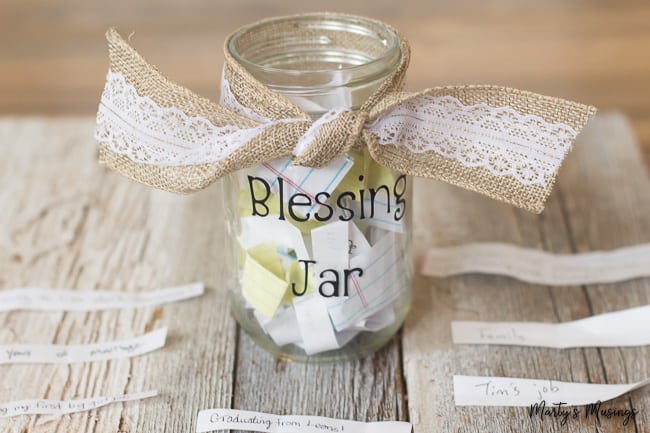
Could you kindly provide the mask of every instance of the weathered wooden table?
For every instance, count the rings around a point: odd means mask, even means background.
[[[647,348],[563,349],[452,345],[449,326],[452,319],[566,321],[650,302],[650,279],[639,279],[623,283],[574,287],[549,287],[527,284],[503,277],[477,275],[440,279],[417,277],[413,309],[400,336],[374,356],[360,361],[333,365],[308,365],[280,362],[255,346],[230,317],[222,275],[223,221],[219,186],[185,197],[151,190],[108,172],[96,164],[92,119],[4,118],[0,125],[0,289],[22,286],[71,287],[86,290],[105,288],[127,291],[145,290],[198,280],[205,280],[208,290],[202,298],[161,307],[93,313],[59,313],[25,312],[0,313],[0,343],[38,343],[79,344],[127,338],[164,325],[171,330],[165,349],[132,359],[60,366],[0,365],[0,402],[31,398],[70,399],[160,389],[161,396],[147,401],[112,405],[95,411],[67,416],[24,416],[0,420],[0,432],[23,433],[48,432],[146,433],[194,431],[197,411],[208,408],[229,407],[278,413],[313,414],[360,420],[411,420],[416,432],[595,431],[594,420],[570,420],[566,427],[554,418],[529,418],[526,408],[456,408],[453,403],[452,374],[507,376],[601,383],[628,383],[648,377],[650,354]],[[563,253],[591,251],[650,241],[650,182],[630,129],[622,115],[611,114],[600,117],[586,129],[562,171],[545,213],[536,216],[438,182],[417,181],[415,199],[415,249],[418,256],[432,245],[451,245],[472,241],[501,241]],[[602,420],[602,431],[649,431],[650,391],[642,389],[609,403],[613,407],[633,407],[640,411],[635,422],[623,427],[621,419]]]

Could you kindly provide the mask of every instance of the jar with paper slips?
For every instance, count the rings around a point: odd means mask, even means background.
[[[390,340],[403,323],[411,302],[411,178],[377,163],[361,142],[350,143],[347,151],[316,168],[300,164],[300,158],[309,151],[298,142],[292,156],[275,159],[229,175],[224,180],[230,261],[228,267],[233,309],[240,324],[255,341],[278,356],[294,360],[321,361],[360,357],[373,352]],[[271,19],[239,29],[226,42],[227,52],[246,72],[309,114],[318,126],[327,125],[343,113],[355,112],[400,65],[401,52],[396,33],[386,25],[365,18],[317,14]],[[226,67],[222,83],[222,104],[250,118],[262,121],[274,114],[254,112],[239,102],[251,97],[252,88],[231,86],[230,71]]]
[[[114,28],[107,32],[110,66],[98,110],[96,135],[101,163],[129,178],[158,189],[185,194],[203,190],[222,178],[227,245],[224,283],[228,288],[234,314],[241,325],[256,342],[281,358],[305,361],[328,361],[362,357],[387,343],[403,323],[411,302],[413,270],[411,246],[412,176],[444,181],[537,213],[542,211],[561,164],[578,134],[595,112],[594,107],[554,97],[495,85],[449,85],[406,93],[403,84],[410,57],[409,43],[392,27],[366,18],[337,14],[321,13],[267,19],[240,29],[226,39],[220,103],[213,102],[172,81],[145,60]]]

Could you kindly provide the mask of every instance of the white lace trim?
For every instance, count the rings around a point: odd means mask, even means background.
[[[198,116],[189,116],[177,108],[166,108],[158,106],[152,99],[146,96],[140,96],[134,86],[127,82],[121,73],[109,71],[97,114],[97,128],[94,135],[97,140],[107,144],[113,152],[126,156],[134,162],[163,166],[181,166],[216,162],[224,159],[248,141],[273,124],[272,122],[253,128],[243,129],[233,126],[218,127],[206,118]]]
[[[457,161],[467,167],[482,167],[497,176],[511,176],[524,185],[546,185],[550,183],[577,133],[572,127],[561,123],[552,124],[535,115],[523,115],[509,107],[494,108],[484,104],[466,106],[452,96],[434,97],[425,95],[407,100],[366,127],[378,137],[379,144],[405,146],[413,153],[432,152]],[[187,115],[179,109],[159,107],[150,97],[139,95],[134,87],[118,72],[109,71],[97,115],[96,139],[108,145],[112,151],[125,156],[135,162],[163,166],[181,166],[209,163],[223,160],[244,144],[273,124],[289,122],[305,122],[304,118],[272,121],[241,105],[233,95],[226,80],[222,79],[221,103],[233,111],[263,123],[255,128],[241,129],[234,126],[218,127],[204,117]],[[347,109],[342,108],[331,111],[315,122],[297,144],[293,155],[298,155],[306,149],[322,125],[332,121]]]
[[[456,98],[450,96],[436,97],[425,95],[404,102],[367,127],[378,136],[378,142],[383,145],[404,145],[413,153],[432,151],[444,157],[456,160],[466,167],[482,167],[497,176],[511,176],[524,185],[546,185],[552,180],[577,133],[571,126],[560,123],[553,124],[536,115],[523,115],[509,107],[496,108],[483,104],[465,106]]]

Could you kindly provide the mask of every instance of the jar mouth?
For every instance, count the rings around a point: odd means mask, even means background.
[[[233,33],[226,46],[231,56],[255,77],[273,90],[286,94],[297,94],[314,92],[317,87],[322,92],[332,88],[362,84],[380,80],[390,75],[399,64],[401,57],[399,39],[395,31],[382,23],[371,19],[350,15],[317,13],[272,18],[246,26]]]

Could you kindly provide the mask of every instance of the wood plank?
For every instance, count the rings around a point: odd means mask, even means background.
[[[229,406],[232,398],[236,327],[228,312],[225,288],[221,285],[223,233],[219,187],[188,197],[182,197],[148,189],[104,170],[96,163],[92,119],[0,119],[0,186],[0,289],[21,286],[67,287],[88,290],[99,288],[126,291],[141,291],[199,280],[206,281],[207,293],[203,298],[160,307],[92,313],[0,312],[0,343],[34,343],[77,344],[108,341],[140,335],[147,330],[167,325],[170,332],[166,348],[151,354],[126,360],[66,365],[0,365],[0,402],[31,398],[68,399],[127,393],[159,388],[162,396],[140,403],[118,404],[94,411],[62,417],[26,416],[0,420],[0,432],[29,433],[58,431],[107,433],[128,432],[193,431],[197,410],[211,407]]]
[[[258,347],[241,329],[238,349],[234,408],[282,414],[307,414],[362,421],[408,420],[406,389],[403,380],[399,337],[395,337],[392,342],[377,353],[362,360],[327,364],[302,364],[278,360]]]
[[[635,139],[626,120],[622,117],[612,115],[607,122],[595,123],[586,133],[582,140],[590,148],[566,166],[558,186],[558,195],[565,210],[569,237],[573,249],[578,252],[613,248],[650,241],[650,180],[638,148],[633,145]],[[591,360],[588,373],[590,381],[606,383],[624,383],[633,382],[647,378],[650,365],[650,350],[645,347],[635,348],[618,348],[590,349],[586,351],[587,358]],[[583,288],[592,315],[650,303],[650,278],[644,278],[616,284],[591,285]],[[616,407],[632,407],[640,410],[636,423],[637,431],[647,431],[650,426],[650,416],[645,409],[650,407],[650,391],[644,389],[617,400]],[[591,147],[594,143],[603,143],[603,145]]]
[[[617,383],[638,380],[647,373],[648,353],[643,349],[574,349],[564,350],[494,346],[452,345],[450,331],[450,320],[567,321],[597,313],[647,303],[648,279],[617,285],[593,287],[549,287],[527,284],[503,277],[478,275],[470,275],[446,279],[420,278],[416,284],[413,310],[405,325],[403,346],[410,415],[418,431],[566,431],[558,419],[530,419],[525,408],[454,407],[451,377],[455,374],[505,376],[587,382]],[[560,174],[559,184],[544,213],[539,216],[529,214],[446,185],[418,182],[415,221],[432,221],[428,224],[416,224],[416,250],[422,252],[431,245],[450,245],[473,241],[503,241],[560,253],[606,248],[650,240],[648,181],[638,151],[627,124],[619,115],[601,116],[587,129]],[[645,419],[624,428],[620,419],[603,420],[603,431],[646,431]],[[571,432],[594,431],[593,420],[569,420]],[[635,407],[647,407],[648,389],[633,393]],[[615,407],[630,405],[629,401],[620,398],[611,404]]]

